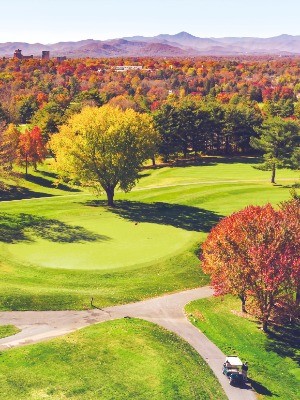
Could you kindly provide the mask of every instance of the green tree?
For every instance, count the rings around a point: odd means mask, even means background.
[[[135,184],[138,177],[138,173],[143,162],[153,156],[158,138],[151,115],[140,114],[130,109],[124,111],[107,105],[100,108],[92,107],[86,107],[79,114],[71,116],[66,125],[62,126],[58,134],[53,135],[50,141],[50,147],[55,155],[57,170],[63,178],[76,180],[88,186],[92,186],[98,190],[103,189],[107,196],[108,205],[113,206],[114,193],[117,187],[126,192],[131,190]]]
[[[58,132],[58,127],[63,123],[64,119],[63,115],[64,111],[62,107],[55,102],[51,101],[52,102],[47,103],[43,108],[38,110],[34,115],[31,122],[33,126],[39,126],[40,129],[45,140],[47,140],[51,134]]]
[[[0,102],[0,122],[7,122],[8,118],[7,113],[3,108]]]
[[[251,138],[250,143],[252,147],[263,152],[264,162],[259,168],[272,171],[271,179],[271,183],[275,183],[276,168],[299,168],[299,165],[295,164],[297,157],[295,159],[295,154],[299,152],[300,138],[299,134],[300,130],[299,124],[297,122],[290,120],[285,120],[279,117],[274,117],[266,120],[261,127],[255,130],[261,135],[258,138],[254,137]]]
[[[159,148],[158,147],[159,154],[163,155],[163,161],[168,163],[170,156],[175,154],[180,151],[181,147],[180,146],[178,130],[179,130],[178,119],[178,112],[175,106],[170,104],[164,104],[154,115],[154,119],[155,125],[160,135]]]
[[[268,116],[273,117],[278,116],[283,118],[292,116],[295,112],[294,103],[292,99],[281,99],[277,102],[267,101],[264,105],[263,110]]]
[[[243,152],[249,151],[250,147],[249,143],[250,137],[256,135],[255,128],[261,125],[262,121],[262,116],[260,110],[257,106],[252,105],[252,107],[246,104],[240,103],[238,105],[234,105],[230,104],[225,107],[224,124],[224,129],[223,129],[225,144],[225,153],[229,154],[232,150],[236,152],[240,150]]]
[[[38,106],[36,100],[34,96],[28,96],[21,100],[18,104],[18,111],[19,119],[20,123],[25,124],[29,122],[34,113],[38,110]]]
[[[194,151],[195,155],[200,151],[204,150],[207,137],[207,127],[209,123],[210,118],[210,114],[205,105],[201,102],[193,101],[189,99],[184,99],[179,103],[178,112],[179,129],[180,139],[182,143],[182,148],[185,157],[189,148],[190,148]]]

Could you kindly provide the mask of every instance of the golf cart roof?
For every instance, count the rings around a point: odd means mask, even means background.
[[[225,362],[229,362],[231,364],[229,365],[236,366],[241,366],[243,365],[242,361],[238,358],[240,357],[234,356],[227,356]]]

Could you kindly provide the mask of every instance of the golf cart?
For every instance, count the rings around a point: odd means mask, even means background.
[[[244,379],[241,368],[243,364],[239,357],[235,356],[227,356],[223,365],[222,371],[225,376],[227,376],[231,385],[241,386],[244,382]]]

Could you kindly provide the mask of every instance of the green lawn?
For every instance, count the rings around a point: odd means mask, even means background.
[[[249,376],[256,391],[261,399],[275,398],[285,400],[294,400],[299,399],[300,388],[299,347],[299,330],[283,327],[277,327],[268,337],[263,333],[259,325],[252,318],[248,319],[240,316],[241,302],[232,297],[228,296],[224,298],[213,298],[196,301],[191,303],[186,307],[186,311],[192,323],[196,326],[226,354],[236,354],[243,360],[249,362]]]
[[[124,303],[203,285],[209,280],[201,271],[197,255],[199,244],[220,218],[250,204],[277,203],[289,197],[289,186],[298,178],[298,172],[282,170],[277,174],[284,180],[278,180],[282,185],[275,186],[268,183],[268,173],[253,168],[257,159],[225,159],[208,158],[205,165],[196,166],[164,168],[143,171],[139,183],[130,194],[116,193],[116,207],[112,209],[106,208],[104,195],[98,199],[90,193],[65,186],[53,187],[55,176],[49,168],[50,159],[39,173],[30,172],[29,180],[22,182],[25,200],[2,202],[0,206],[0,250],[2,255],[0,263],[0,309],[80,309],[89,307],[91,296],[99,306]]]
[[[13,335],[21,331],[16,327],[13,325],[0,325],[0,339],[6,337]]]
[[[17,349],[9,350],[1,354],[0,364],[1,396],[4,400],[64,399],[139,400],[163,400],[167,399],[196,400],[218,400],[226,398],[218,382],[203,360],[190,346],[175,335],[147,322],[135,319],[123,319],[89,327],[58,339]]]

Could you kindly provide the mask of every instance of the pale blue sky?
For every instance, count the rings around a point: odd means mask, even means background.
[[[74,41],[91,38],[101,40],[126,36],[138,35],[151,36],[163,33],[175,34],[181,31],[186,31],[196,36],[205,37],[246,36],[267,37],[279,35],[283,33],[295,35],[300,35],[300,0],[130,0],[0,0],[0,42],[17,41],[52,43],[59,41]]]

